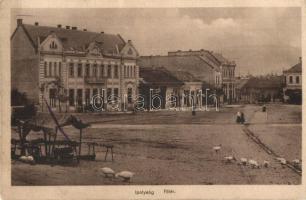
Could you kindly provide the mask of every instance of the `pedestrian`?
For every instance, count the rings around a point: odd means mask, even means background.
[[[239,110],[237,113],[236,119],[236,123],[241,123],[241,114]]]
[[[241,111],[241,116],[240,123],[243,124],[244,124],[245,120],[243,111],[242,113]]]

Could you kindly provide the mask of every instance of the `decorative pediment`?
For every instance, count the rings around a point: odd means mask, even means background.
[[[63,46],[61,40],[57,37],[55,33],[50,33],[50,35],[46,37],[42,42],[41,40],[40,48],[42,51],[46,51],[61,52],[63,50]]]
[[[131,57],[135,58],[139,56],[139,55],[136,49],[131,42],[130,40],[129,42],[125,44],[125,45],[122,49],[120,53],[122,55],[127,57]]]
[[[102,43],[97,42],[94,42],[90,43],[87,49],[88,54],[91,56],[102,56]]]

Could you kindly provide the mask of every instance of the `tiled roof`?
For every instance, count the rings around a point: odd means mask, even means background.
[[[214,52],[211,52],[211,54],[221,63],[219,64],[224,63],[229,63],[229,59],[228,61],[222,54]]]
[[[214,67],[209,64],[208,63],[203,61],[203,59],[198,56],[141,56],[137,62],[137,64],[141,67],[147,68],[150,67],[163,67],[170,71],[187,71],[197,79],[201,81],[212,82],[214,82],[214,77],[213,75]]]
[[[200,80],[196,78],[190,73],[186,71],[171,71],[170,73],[174,76],[179,80],[185,82],[201,82]]]
[[[266,77],[263,78],[253,77],[249,79],[248,80],[243,86],[243,88],[253,88],[260,89],[277,88],[281,88],[283,83],[283,76],[275,76],[271,77],[268,78]]]
[[[243,88],[247,83],[249,79],[237,79],[235,82],[236,88],[239,89]]]
[[[116,35],[103,33],[98,33],[86,31],[61,28],[53,27],[42,26],[38,26],[32,25],[24,24],[22,25],[36,48],[38,45],[38,37],[41,42],[49,35],[54,32],[58,38],[63,42],[64,49],[68,50],[72,49],[79,50],[85,50],[91,42],[96,42],[102,45],[103,53],[117,53],[117,46],[120,51],[124,46],[125,42],[120,35]]]
[[[301,62],[295,65],[289,69],[284,71],[284,73],[301,73],[302,71],[302,63]]]
[[[180,86],[184,84],[181,80],[179,80],[174,76],[167,70],[164,68],[158,67],[160,68],[148,68],[150,67],[145,68],[141,67],[139,72],[140,74],[140,78],[141,76],[143,80],[142,82],[143,84],[158,85],[166,85],[164,86],[175,85]]]

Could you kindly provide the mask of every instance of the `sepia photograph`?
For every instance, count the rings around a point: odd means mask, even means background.
[[[60,186],[81,187],[80,191],[90,190],[89,195],[100,188],[104,198],[121,199],[120,188],[130,189],[129,198],[165,198],[187,198],[189,194],[182,194],[183,188],[188,187],[190,194],[202,187],[229,187],[244,186],[250,189],[263,186],[292,187],[302,198],[303,170],[302,113],[303,97],[302,86],[303,6],[230,6],[193,6],[181,4],[177,6],[85,6],[69,7],[23,6],[18,4],[9,8],[6,24],[8,28],[7,65],[7,78],[2,78],[1,86],[8,85],[2,92],[8,96],[9,109],[4,109],[1,118],[3,137],[2,143],[9,142],[3,148],[7,153],[7,163],[4,156],[0,161],[5,164],[1,171],[8,180],[9,191],[32,188],[53,189]],[[58,191],[54,199],[71,197],[72,192],[77,199],[77,193],[70,191],[66,193]],[[33,199],[46,198],[47,192],[42,196],[33,194]],[[3,108],[6,104],[4,98],[1,103]],[[222,195],[221,189],[213,191]],[[18,197],[18,192],[9,195]]]
[[[191,184],[202,185],[233,184],[301,184],[301,130],[302,108],[301,8],[287,8],[114,8],[94,9],[11,9],[11,133],[12,185],[169,185]]]

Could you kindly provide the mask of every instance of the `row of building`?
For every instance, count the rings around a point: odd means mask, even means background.
[[[135,108],[135,104],[139,104],[140,96],[144,101],[143,105],[147,110],[153,107],[168,108],[174,105],[181,107],[202,107],[207,101],[208,94],[214,97],[212,102],[220,104],[246,100],[243,87],[237,87],[243,85],[235,77],[235,71],[236,65],[234,61],[229,61],[220,54],[207,50],[191,51],[178,51],[170,52],[164,56],[140,56],[131,40],[126,41],[118,34],[111,34],[90,32],[85,29],[80,30],[76,27],[58,25],[57,27],[42,26],[37,23],[32,25],[23,23],[22,19],[18,19],[16,28],[11,37],[11,72],[12,88],[26,94],[28,98],[36,104],[43,105],[43,98],[47,100],[53,109],[61,109],[62,106],[71,111],[83,110],[97,100],[102,109],[114,109],[118,110]],[[116,107],[108,105],[113,103],[119,105]],[[152,99],[155,95],[160,98]],[[292,81],[289,75],[288,82]],[[68,98],[58,98],[63,96]]]

